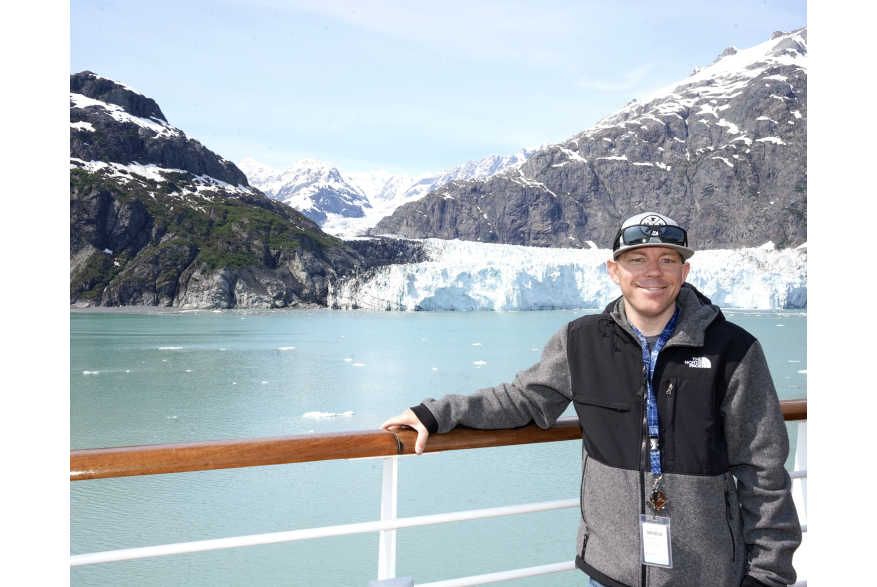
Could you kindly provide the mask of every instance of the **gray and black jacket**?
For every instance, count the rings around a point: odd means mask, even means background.
[[[745,330],[725,320],[720,310],[689,284],[684,284],[676,302],[682,308],[676,330],[660,353],[653,380],[659,411],[663,477],[660,483],[670,502],[661,514],[671,518],[673,569],[641,565],[639,515],[646,512],[646,500],[651,490],[641,347],[625,316],[622,297],[610,304],[602,314],[585,316],[566,325],[548,341],[537,364],[517,374],[513,383],[479,390],[471,395],[448,395],[440,400],[427,399],[413,410],[431,433],[445,433],[459,425],[482,429],[514,428],[533,423],[544,429],[551,427],[572,401],[583,427],[581,520],[577,543],[576,566],[609,587],[688,586],[735,587],[759,583],[773,587],[791,585],[797,580],[791,557],[801,541],[801,529],[791,495],[791,480],[784,467],[789,448],[779,402],[760,344]]]

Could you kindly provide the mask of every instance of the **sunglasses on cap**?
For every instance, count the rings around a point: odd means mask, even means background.
[[[663,225],[634,225],[619,230],[615,238],[613,246],[613,250],[618,250],[621,245],[629,246],[645,244],[656,238],[662,243],[682,246],[687,248],[687,234],[685,230],[677,226]]]

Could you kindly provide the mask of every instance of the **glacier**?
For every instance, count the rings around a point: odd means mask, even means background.
[[[425,262],[374,267],[356,276],[330,282],[327,302],[330,308],[343,310],[358,309],[401,311],[437,311],[601,309],[620,294],[620,290],[609,278],[605,263],[612,252],[608,249],[563,249],[480,243],[456,240],[424,239],[422,243],[429,260]],[[777,250],[763,246],[756,248],[699,251],[692,257],[688,281],[720,307],[764,309],[803,309],[807,307],[807,248]]]

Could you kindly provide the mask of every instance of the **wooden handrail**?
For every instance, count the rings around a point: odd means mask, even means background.
[[[74,450],[70,454],[70,481],[80,480],[258,466],[328,460],[391,456],[399,454],[414,454],[415,431],[399,431],[396,436],[383,430],[361,431],[297,435],[126,447]],[[446,434],[434,435],[430,438],[425,452],[436,452],[572,440],[581,439],[581,430],[578,417],[560,418],[552,428],[543,430],[534,425],[515,430],[484,430],[456,429]],[[806,420],[806,399],[780,401],[785,421]]]

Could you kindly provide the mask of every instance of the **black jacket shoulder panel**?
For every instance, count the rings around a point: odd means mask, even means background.
[[[569,322],[568,327],[568,332],[572,333],[573,331],[591,326],[596,326],[600,321],[604,321],[609,318],[608,313],[604,311],[602,314],[592,314],[586,315]]]

